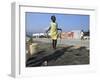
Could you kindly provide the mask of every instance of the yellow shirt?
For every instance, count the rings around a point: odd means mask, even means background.
[[[57,27],[58,27],[57,23],[51,22],[50,25],[51,29],[50,30],[50,35],[52,39],[56,40],[58,36],[58,32]]]

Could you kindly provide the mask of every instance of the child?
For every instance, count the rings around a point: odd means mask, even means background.
[[[58,34],[58,30],[62,30],[61,31],[63,30],[58,28],[58,24],[56,22],[56,18],[53,14],[53,16],[51,16],[51,21],[50,26],[48,30],[46,32],[50,31],[50,35],[52,40],[52,45],[53,49],[56,49],[57,42]]]

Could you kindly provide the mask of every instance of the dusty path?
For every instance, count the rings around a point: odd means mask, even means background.
[[[30,57],[27,53],[26,57],[27,61],[26,59],[26,66],[29,67],[44,66],[50,66],[65,65],[74,65],[85,64],[89,64],[89,49],[88,51],[86,47],[77,46],[73,45],[67,45],[59,44],[57,45],[57,49],[55,50],[53,50],[50,43],[45,43],[41,41],[37,41],[35,42],[39,43],[39,47],[38,52],[34,55],[33,55]]]

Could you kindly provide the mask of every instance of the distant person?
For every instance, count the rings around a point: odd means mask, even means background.
[[[84,40],[84,33],[82,29],[80,35],[81,40]]]
[[[51,21],[49,29],[45,32],[51,31],[50,32],[50,36],[52,40],[52,45],[53,49],[56,49],[57,42],[58,34],[58,30],[62,31],[62,29],[58,28],[58,25],[56,21],[56,17],[54,15],[52,16],[51,17]]]

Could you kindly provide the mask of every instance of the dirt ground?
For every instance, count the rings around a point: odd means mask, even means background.
[[[78,65],[89,64],[89,51],[86,47],[82,46],[64,45],[60,45],[62,44],[57,45],[57,49],[56,50],[52,49],[51,44],[49,43],[44,43],[36,41],[36,43],[40,44],[38,45],[38,49],[37,53],[34,53],[36,54],[30,56],[29,52],[27,55],[26,53],[26,67],[30,67],[45,66],[55,66],[70,65]]]

